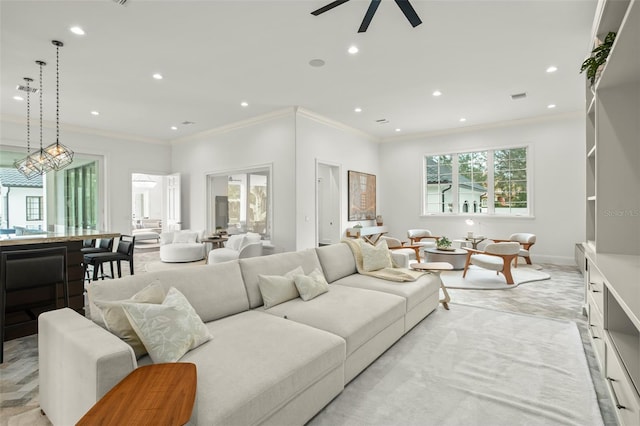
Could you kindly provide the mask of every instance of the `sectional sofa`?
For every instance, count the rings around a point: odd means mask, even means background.
[[[72,425],[119,381],[139,366],[152,363],[148,354],[137,360],[131,346],[101,326],[100,310],[95,304],[127,299],[153,283],[167,291],[174,287],[187,299],[212,336],[210,340],[186,353],[179,361],[196,363],[197,369],[197,399],[191,422],[206,425],[303,425],[342,391],[347,384],[420,321],[437,308],[439,296],[440,277],[428,273],[411,282],[392,282],[358,273],[354,256],[347,244],[340,243],[324,247],[177,270],[131,276],[120,279],[92,283],[88,291],[88,313],[85,317],[70,309],[62,309],[41,314],[39,320],[40,405],[54,425]],[[308,301],[299,297],[265,308],[259,281],[265,277],[281,276],[299,267],[307,274],[320,270],[328,284],[328,291]]]

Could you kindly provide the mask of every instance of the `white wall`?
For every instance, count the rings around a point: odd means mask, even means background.
[[[131,173],[136,172],[155,174],[165,174],[171,172],[171,148],[168,144],[154,143],[120,135],[105,134],[95,131],[61,125],[61,142],[78,153],[98,156],[100,162],[101,192],[100,196],[101,204],[102,230],[128,234],[131,230],[132,197],[131,192]],[[0,139],[3,145],[2,149],[17,148],[26,152],[25,131],[25,124],[3,117],[1,124]],[[55,141],[55,128],[50,125],[44,129],[44,141]]]
[[[377,176],[377,205],[379,210],[383,196],[380,187],[378,144],[365,135],[332,123],[305,110],[298,110],[296,122],[296,199],[296,240],[297,250],[316,246],[316,160],[321,162],[340,166],[341,170],[340,183],[341,202],[340,227],[343,236],[346,229],[356,223],[348,222],[347,203],[348,192],[347,171],[352,170],[373,174]]]
[[[584,117],[579,114],[570,114],[544,120],[534,120],[506,123],[496,126],[406,140],[383,143],[380,148],[382,178],[378,184],[384,196],[380,211],[391,234],[406,239],[406,230],[413,228],[427,228],[437,235],[445,235],[451,239],[464,237],[469,229],[493,238],[505,238],[515,232],[529,232],[537,235],[537,242],[532,251],[533,261],[572,264],[574,257],[574,244],[585,239],[585,185],[584,152],[585,128]],[[532,190],[534,209],[532,218],[513,218],[482,216],[473,219],[481,224],[471,229],[464,222],[471,215],[431,216],[421,217],[421,197],[422,163],[424,155],[523,145],[529,145],[532,165]]]
[[[294,109],[292,108],[265,118],[259,118],[216,131],[208,132],[180,141],[175,141],[172,147],[172,170],[182,174],[182,213],[183,229],[205,229],[207,225],[206,217],[207,211],[206,175],[237,169],[244,169],[262,165],[273,165],[272,183],[272,198],[273,213],[272,243],[278,247],[288,251],[295,250],[295,207],[295,122]]]

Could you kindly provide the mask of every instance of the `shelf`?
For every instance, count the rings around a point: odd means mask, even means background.
[[[635,1],[631,3],[618,32],[605,66],[599,79],[596,83],[596,90],[600,90],[613,87],[622,86],[629,84],[640,84],[640,43],[637,42],[640,40],[640,1]]]
[[[592,148],[589,151],[587,155],[587,157],[592,158],[594,157],[596,152],[596,148],[595,143]]]

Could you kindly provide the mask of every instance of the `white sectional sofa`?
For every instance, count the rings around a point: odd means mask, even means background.
[[[136,360],[132,347],[102,327],[96,301],[126,300],[153,282],[167,290],[173,286],[184,295],[212,335],[212,339],[185,354],[179,361],[196,363],[197,369],[197,399],[191,423],[206,425],[303,425],[342,391],[347,384],[415,325],[438,306],[440,278],[428,273],[412,282],[398,283],[358,274],[353,254],[345,243],[323,247],[176,270],[130,276],[118,280],[92,283],[89,292],[89,319],[67,308],[40,314],[39,321],[40,405],[54,425],[72,425],[118,382],[138,366],[152,363],[148,355]],[[316,269],[322,271],[330,290],[306,302],[299,297],[265,308],[259,283],[259,275],[281,276],[298,267],[307,275]]]

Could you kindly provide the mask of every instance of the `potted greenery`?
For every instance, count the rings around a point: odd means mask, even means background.
[[[445,236],[439,238],[436,244],[437,244],[437,249],[442,250],[451,250],[451,248],[452,242]]]
[[[609,32],[602,43],[595,47],[591,52],[591,56],[584,61],[581,66],[580,73],[587,71],[587,77],[592,85],[594,84],[600,73],[602,68],[606,61],[616,37],[616,32]]]

